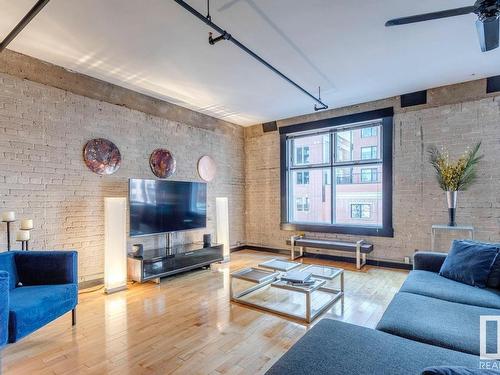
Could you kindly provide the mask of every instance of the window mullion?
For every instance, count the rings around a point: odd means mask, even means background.
[[[334,169],[336,153],[336,138],[335,133],[333,130],[330,134],[330,165],[331,191],[330,193],[331,197],[330,208],[331,206],[331,223],[332,225],[336,223],[336,201],[335,197],[336,183],[335,169]]]

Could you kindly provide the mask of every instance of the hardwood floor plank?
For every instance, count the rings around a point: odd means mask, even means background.
[[[245,250],[231,254],[231,262],[213,265],[211,269],[195,271],[162,280],[160,286],[152,283],[129,285],[129,290],[106,296],[101,290],[80,295],[77,327],[72,327],[69,313],[17,343],[7,346],[2,353],[3,375],[34,374],[40,375],[91,374],[137,375],[164,374],[262,374],[298,340],[316,322],[323,317],[342,320],[369,327],[374,327],[407,275],[406,271],[379,268],[367,266],[360,272],[351,264],[304,258],[302,262],[337,266],[345,269],[345,302],[343,314],[339,302],[309,326],[283,317],[229,302],[229,273],[238,269],[253,266],[281,255]]]

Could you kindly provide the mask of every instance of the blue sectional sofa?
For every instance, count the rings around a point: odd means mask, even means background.
[[[72,311],[72,321],[75,325],[75,310],[78,300],[77,251],[12,251],[0,253],[0,345],[7,343],[13,343],[49,323],[67,312]]]
[[[268,371],[266,375],[343,374],[378,375],[421,374],[424,368],[434,366],[462,366],[477,370],[486,365],[479,359],[479,315],[500,315],[500,290],[477,288],[441,277],[438,272],[447,254],[427,252],[418,252],[414,258],[414,269],[409,275],[398,293],[394,297],[377,326],[375,330],[327,319],[322,320],[307,333]],[[487,335],[487,347],[496,347],[496,335]],[[500,369],[500,363],[488,361],[489,368]]]

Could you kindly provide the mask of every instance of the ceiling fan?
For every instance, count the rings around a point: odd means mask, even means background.
[[[499,28],[500,6],[500,0],[477,0],[473,6],[464,7],[428,13],[389,20],[384,26],[395,26],[419,22],[450,17],[473,13],[477,15],[478,19],[476,25],[478,32],[480,45],[483,52],[489,51],[499,47]]]

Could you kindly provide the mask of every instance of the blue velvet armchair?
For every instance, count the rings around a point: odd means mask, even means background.
[[[76,315],[75,310],[78,300],[77,251],[12,251],[0,253],[0,345],[7,343],[13,343],[49,323],[67,312],[72,311],[72,325],[76,324]]]

